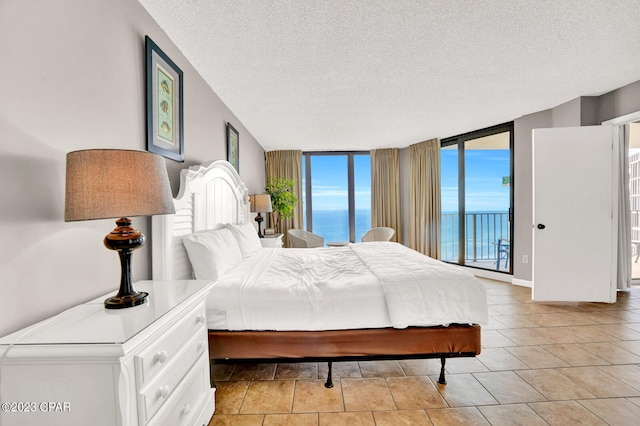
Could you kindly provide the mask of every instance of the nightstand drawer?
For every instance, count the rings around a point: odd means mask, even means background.
[[[195,415],[196,416],[206,409],[213,411],[213,395],[214,391],[210,386],[210,378],[202,371],[208,371],[208,357],[202,356],[196,363],[174,394],[149,422],[148,426],[170,425],[175,426],[197,426]],[[211,407],[204,407],[209,403]],[[204,417],[210,418],[210,414]]]
[[[158,376],[145,387],[141,388],[139,396],[140,417],[141,423],[145,424],[171,396],[174,390],[179,384],[198,359],[203,357],[208,360],[208,346],[206,329],[203,328],[200,332],[196,333],[193,337],[187,344],[183,344],[181,350]],[[206,370],[200,369],[201,372]]]
[[[170,364],[176,355],[185,345],[186,341],[197,333],[200,334],[201,330],[206,330],[206,312],[205,305],[201,304],[198,308],[179,321],[157,341],[139,355],[135,356],[135,361],[136,375],[138,383],[138,389],[142,388],[151,381],[169,364]]]

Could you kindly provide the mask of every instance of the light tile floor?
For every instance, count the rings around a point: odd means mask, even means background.
[[[327,389],[323,386],[327,368],[325,363],[245,364],[234,365],[212,364],[212,377],[217,386],[216,409],[210,425],[457,425],[640,425],[640,287],[619,294],[616,304],[578,303],[533,303],[530,289],[483,279],[488,295],[490,322],[482,331],[483,352],[476,358],[460,358],[447,360],[447,385],[438,385],[439,360],[419,360],[344,362],[334,364],[333,373],[335,388]]]

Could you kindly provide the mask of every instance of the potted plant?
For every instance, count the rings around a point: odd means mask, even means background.
[[[265,188],[266,192],[270,195],[273,212],[271,214],[272,220],[272,224],[276,232],[280,233],[280,222],[281,218],[292,218],[294,215],[294,208],[298,200],[294,194],[293,189],[295,185],[295,181],[292,179],[280,178],[272,178],[268,180]]]

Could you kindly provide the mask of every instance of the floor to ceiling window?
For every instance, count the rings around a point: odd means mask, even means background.
[[[441,140],[441,147],[442,260],[463,265],[511,273],[512,199],[512,188],[511,184],[512,168],[513,123],[509,123]]]
[[[335,241],[354,242],[359,241],[362,235],[370,228],[371,220],[371,192],[370,157],[368,152],[305,152],[303,156],[303,220],[305,229],[323,237],[326,243]]]

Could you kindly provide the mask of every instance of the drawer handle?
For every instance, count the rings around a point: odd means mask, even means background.
[[[196,324],[201,324],[205,322],[205,316],[201,314],[200,313],[197,317],[196,315]]]
[[[170,390],[169,386],[163,386],[158,389],[157,394],[158,397],[165,398],[169,395],[170,391]]]
[[[197,351],[199,352],[203,350],[206,347],[207,343],[206,341],[202,340],[198,342],[197,347]]]
[[[154,362],[157,363],[164,363],[167,359],[168,358],[167,353],[166,351],[160,351],[162,352],[157,352],[154,356]]]
[[[188,404],[183,405],[180,411],[180,413],[183,417],[184,416],[189,414],[191,410],[191,406],[187,403]]]

